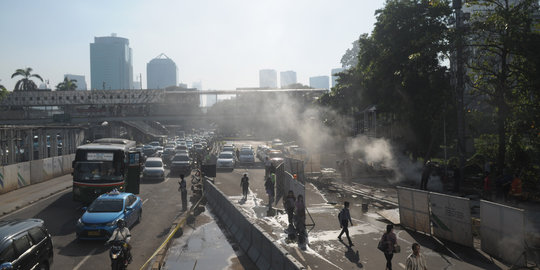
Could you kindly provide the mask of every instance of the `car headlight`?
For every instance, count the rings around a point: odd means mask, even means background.
[[[114,220],[114,221],[107,223],[106,222],[106,226],[115,226],[117,222],[117,220]]]
[[[77,226],[84,226],[83,222],[82,221],[80,217],[77,222]]]

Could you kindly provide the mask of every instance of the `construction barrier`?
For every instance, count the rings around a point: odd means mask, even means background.
[[[6,193],[22,187],[42,182],[70,173],[72,169],[71,164],[75,156],[74,154],[48,158],[40,160],[36,160],[3,166],[0,166],[0,194]]]
[[[424,233],[431,234],[429,209],[428,192],[421,190],[412,189],[403,187],[397,187],[400,218],[400,223],[404,226]]]
[[[429,193],[429,200],[431,211],[431,222],[433,225],[433,235],[440,238],[444,239],[467,246],[473,247],[473,243],[472,222],[470,210],[470,199],[442,194],[436,193]]]
[[[525,233],[524,210],[515,208],[487,201],[481,200],[480,205],[481,229],[481,249],[492,256],[503,260],[517,266],[525,266],[525,257],[523,255],[525,251]]]
[[[305,269],[302,265],[291,256],[281,247],[276,245],[270,236],[261,228],[257,225],[250,222],[238,208],[219,190],[209,181],[205,179],[204,184],[205,196],[209,204],[212,208],[212,212],[217,216],[233,236],[243,250],[259,269],[292,269],[290,270]]]

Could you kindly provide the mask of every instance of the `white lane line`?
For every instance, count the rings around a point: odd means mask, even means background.
[[[144,203],[148,201],[149,199],[148,198],[146,199],[141,203],[144,205]]]
[[[52,195],[47,196],[43,198],[41,198],[30,204],[16,210],[5,215],[0,215],[0,218],[5,218],[12,215],[22,211],[32,206],[36,205],[36,203],[41,201],[46,200],[55,196],[60,195],[67,192],[72,191],[72,189],[67,188],[64,190],[59,192]]]
[[[77,270],[83,265],[85,261],[89,259],[94,253],[97,249],[98,248],[94,248],[90,253],[90,255],[88,255],[81,261],[80,262],[74,269],[73,267],[73,270]]]

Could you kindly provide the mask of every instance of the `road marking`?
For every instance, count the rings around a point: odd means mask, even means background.
[[[12,215],[22,211],[30,207],[35,205],[37,202],[51,198],[55,196],[60,195],[69,191],[72,191],[72,189],[66,188],[66,189],[57,193],[39,199],[27,205],[12,212],[5,215],[0,215],[1,218],[4,218]]]
[[[400,266],[404,269],[406,269],[405,265],[402,263],[398,263],[399,265]]]
[[[146,199],[141,203],[144,205],[144,203],[148,201],[149,199],[148,198]]]
[[[166,178],[164,182],[165,183],[171,178]]]
[[[98,248],[94,248],[90,253],[90,255],[88,255],[74,268],[72,269],[74,270],[78,270],[82,265],[87,260],[92,256],[97,249]]]
[[[296,247],[295,246],[295,250],[298,256],[305,262],[306,262],[305,258],[303,256],[300,252],[298,248]]]

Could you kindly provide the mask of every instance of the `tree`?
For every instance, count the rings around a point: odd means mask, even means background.
[[[342,56],[341,61],[342,67],[346,69],[349,68],[354,67],[357,65],[358,61],[358,57],[360,49],[358,40],[357,40],[352,43],[353,47],[351,49],[347,49],[344,55]],[[367,36],[367,34],[363,34],[359,39],[360,39],[364,36]]]
[[[507,160],[508,145],[514,148],[512,152],[514,158],[520,156],[523,141],[520,138],[522,134],[534,128],[534,124],[538,119],[538,115],[526,117],[532,111],[538,112],[538,75],[531,75],[531,69],[538,72],[538,54],[537,43],[531,43],[532,39],[538,41],[538,34],[533,33],[535,25],[534,14],[538,12],[538,0],[522,0],[518,1],[500,0],[477,0],[469,3],[481,7],[471,16],[471,32],[470,45],[473,50],[468,67],[471,71],[470,77],[473,90],[472,94],[484,97],[488,103],[495,109],[495,121],[497,128],[498,147],[497,154],[497,167],[498,173],[502,173],[503,169],[508,162],[512,163],[512,160]]]
[[[12,74],[11,78],[13,78],[17,76],[22,76],[23,78],[21,79],[15,84],[14,91],[24,91],[33,90],[37,89],[37,86],[34,81],[31,80],[31,78],[36,78],[43,82],[43,80],[40,75],[36,74],[32,74],[32,68],[27,68],[25,69],[18,69]]]
[[[65,76],[63,82],[57,84],[56,89],[58,91],[72,91],[77,89],[77,83],[76,85],[77,80],[72,79],[70,80],[66,77]]]
[[[372,35],[361,35],[358,41],[358,64],[338,78],[338,85],[329,93],[321,98],[321,103],[330,105],[347,114],[355,114],[372,105],[377,105],[378,116],[383,115],[390,122],[401,125],[403,131],[399,139],[414,157],[431,158],[435,148],[442,139],[443,117],[447,112],[445,103],[451,103],[450,94],[450,82],[447,68],[442,63],[442,56],[448,55],[448,22],[451,12],[448,1],[438,1],[416,0],[407,1],[389,0],[383,9],[376,11],[377,19]]]
[[[9,92],[8,91],[3,85],[0,85],[0,100],[1,100],[6,96],[7,96]]]

